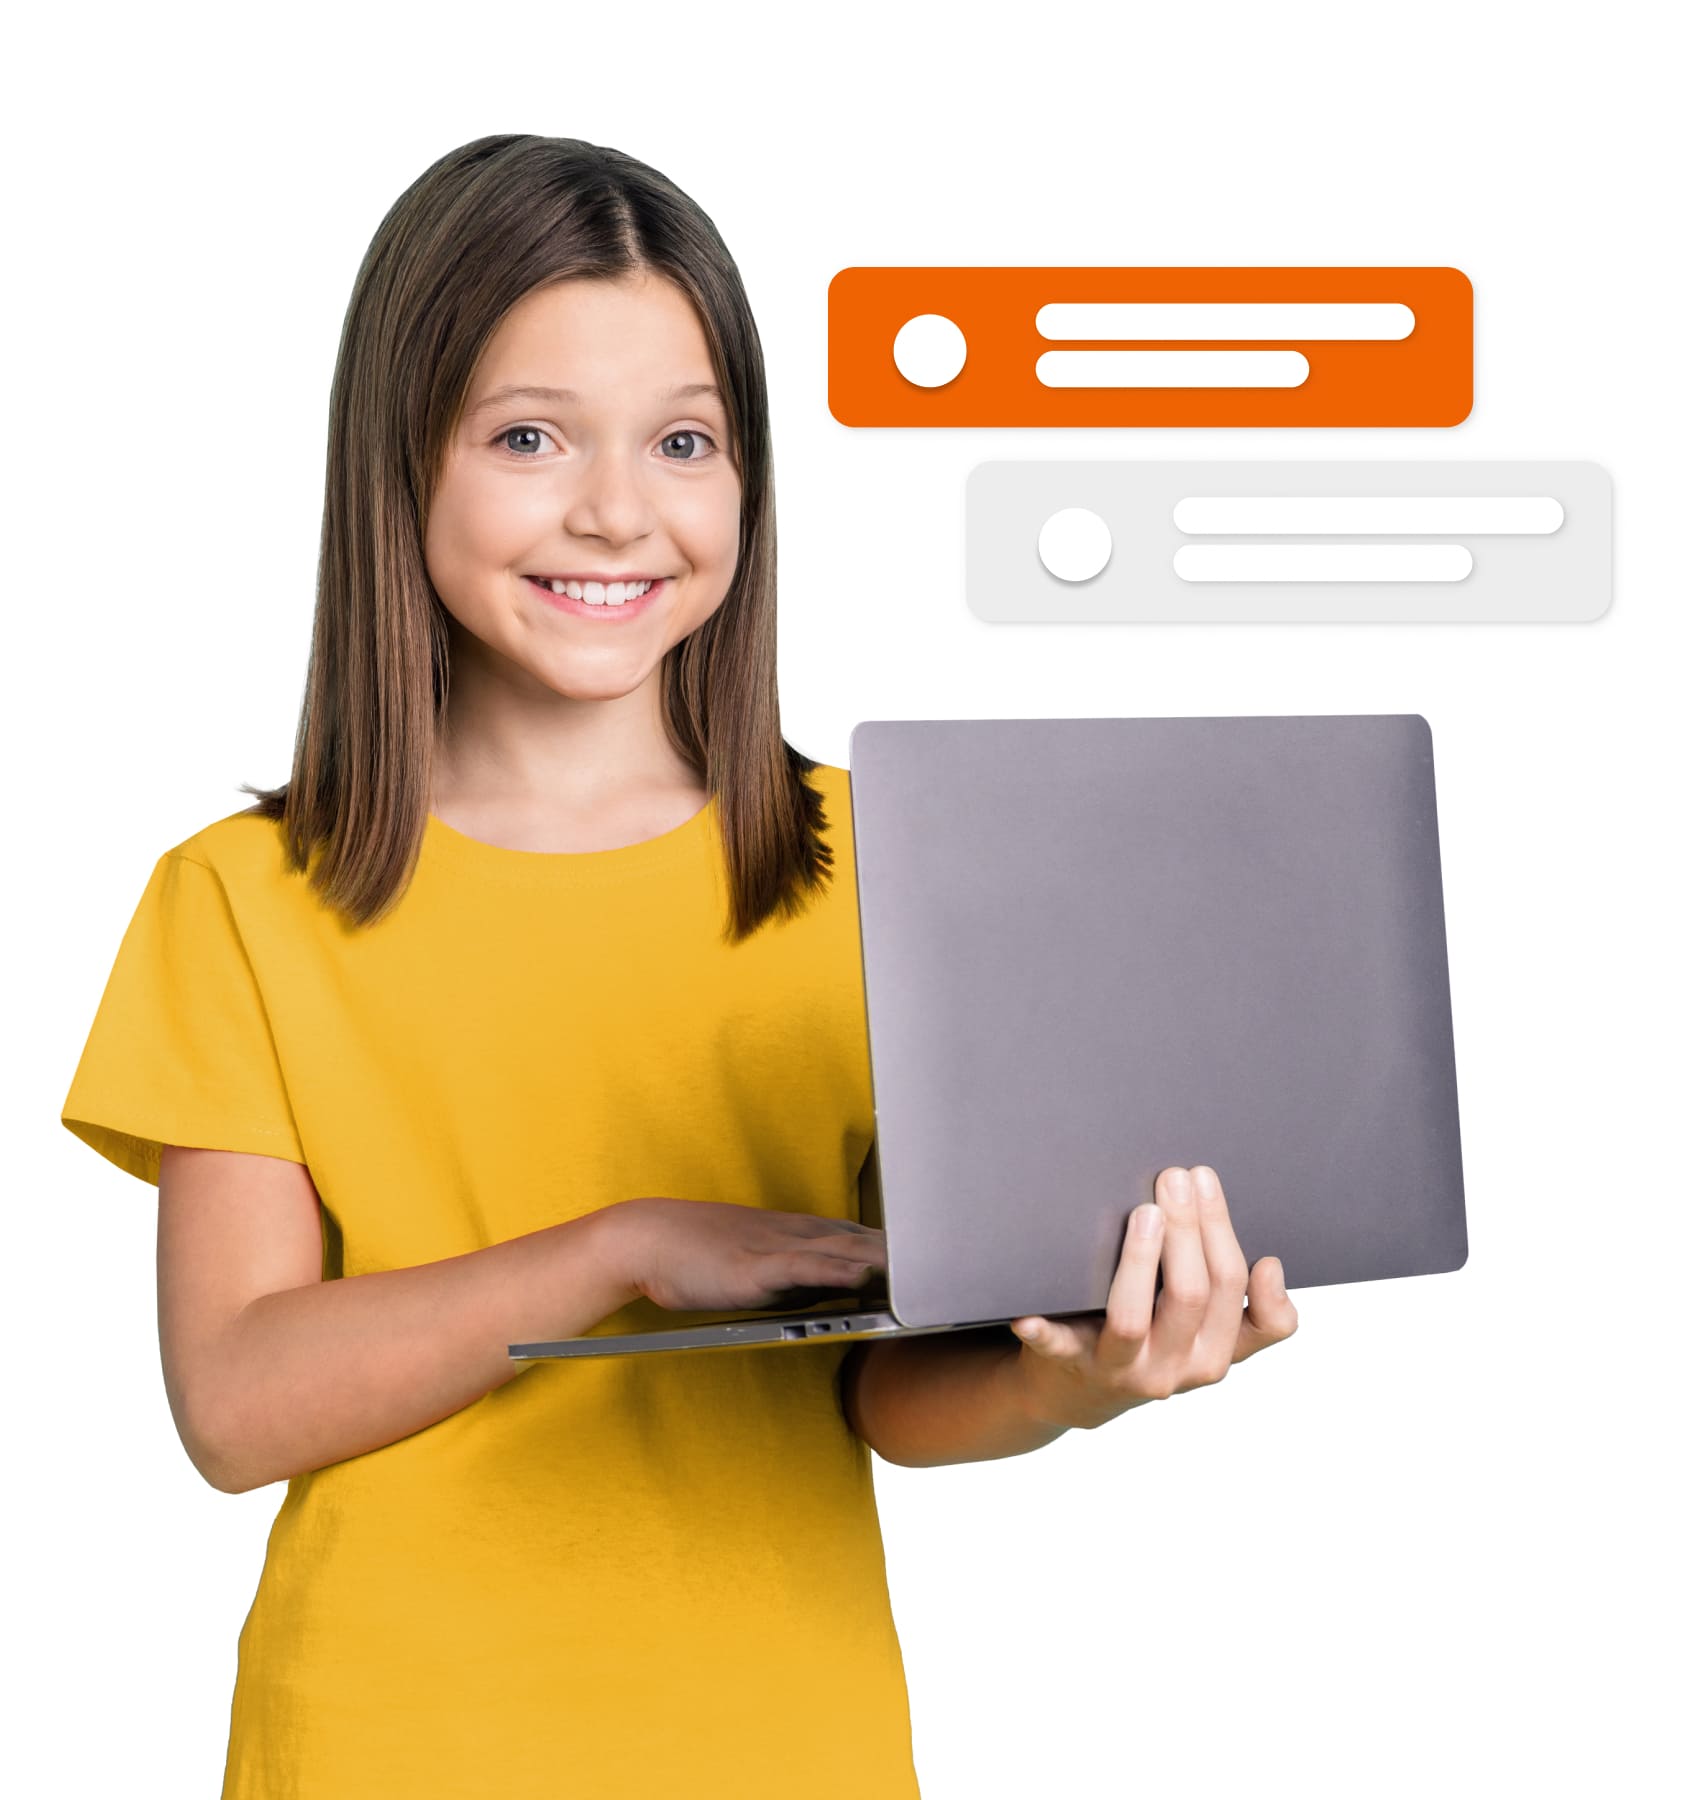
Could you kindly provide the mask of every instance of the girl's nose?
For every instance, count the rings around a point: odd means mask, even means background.
[[[640,474],[623,457],[600,454],[587,458],[576,473],[573,491],[563,522],[572,536],[598,539],[615,546],[637,541],[651,529],[651,509]]]

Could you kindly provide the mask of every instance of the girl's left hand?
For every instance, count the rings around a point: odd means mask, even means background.
[[[1156,1199],[1132,1211],[1104,1315],[1057,1320],[1030,1316],[1011,1322],[1022,1342],[1020,1375],[1038,1420],[1062,1427],[1094,1428],[1137,1405],[1221,1381],[1232,1364],[1293,1334],[1298,1324],[1296,1308],[1285,1293],[1279,1259],[1264,1256],[1250,1273],[1231,1225],[1227,1203],[1215,1170],[1202,1165],[1190,1170],[1169,1167],[1156,1179]],[[1163,1267],[1165,1284],[1155,1305],[1155,1269]]]

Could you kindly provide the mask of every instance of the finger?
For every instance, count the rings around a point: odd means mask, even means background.
[[[802,1287],[827,1283],[842,1287],[860,1284],[878,1266],[865,1258],[841,1256],[825,1251],[801,1251],[774,1258],[778,1266],[774,1272],[765,1271],[771,1286]]]
[[[1278,1257],[1268,1256],[1259,1260],[1251,1272],[1248,1288],[1248,1305],[1242,1317],[1237,1344],[1231,1359],[1236,1362],[1292,1335],[1299,1322],[1296,1307],[1285,1292],[1282,1267]]]
[[[1165,1220],[1161,1256],[1163,1285],[1149,1337],[1149,1358],[1181,1367],[1190,1360],[1192,1348],[1203,1324],[1211,1284],[1202,1244],[1193,1178],[1189,1170],[1175,1167],[1163,1171],[1156,1185],[1156,1195]]]
[[[796,1248],[800,1253],[825,1254],[872,1260],[885,1267],[887,1252],[885,1235],[880,1233],[856,1232],[834,1228],[830,1221],[816,1219],[813,1229],[787,1234],[789,1239],[803,1239],[801,1243],[790,1242],[776,1253],[789,1254]]]
[[[1105,1323],[1098,1337],[1096,1357],[1107,1370],[1130,1368],[1146,1344],[1151,1327],[1155,1300],[1155,1279],[1160,1260],[1165,1218],[1157,1205],[1149,1201],[1133,1209],[1127,1220],[1120,1259],[1114,1274],[1105,1311]]]
[[[1217,1366],[1228,1362],[1238,1339],[1250,1272],[1232,1225],[1228,1203],[1216,1171],[1203,1165],[1192,1170],[1203,1252],[1210,1279],[1209,1300],[1196,1351]]]
[[[885,1246],[874,1244],[864,1239],[835,1235],[804,1244],[775,1249],[770,1254],[790,1266],[794,1261],[813,1258],[847,1265],[851,1268],[873,1267],[886,1269],[887,1259]]]
[[[885,1232],[857,1221],[837,1216],[827,1216],[785,1208],[759,1207],[755,1209],[765,1222],[787,1236],[812,1239],[825,1238],[851,1238],[885,1240]]]
[[[1026,1347],[1048,1360],[1066,1362],[1077,1360],[1086,1356],[1092,1351],[1094,1326],[1086,1327],[1074,1321],[1057,1320],[1031,1315],[1012,1320],[1012,1329]]]
[[[837,1234],[836,1222],[818,1215],[785,1208],[760,1208],[755,1209],[762,1214],[764,1221],[774,1229],[791,1236],[811,1238]]]

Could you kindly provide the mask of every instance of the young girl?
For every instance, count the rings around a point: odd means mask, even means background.
[[[775,531],[762,354],[737,271],[711,221],[669,181],[631,158],[577,141],[502,134],[454,150],[409,187],[379,227],[355,283],[334,378],[317,618],[291,780],[162,855],[126,933],[61,1116],[73,1133],[160,1192],[161,1349],[174,1420],[199,1471],[230,1493],[288,1479],[239,1651],[223,1800],[916,1796],[907,1698],[872,1490],[868,1422],[842,1384],[849,1344],[511,1364],[508,1343],[677,1325],[856,1287],[886,1263],[884,1239],[858,1222],[858,1176],[873,1134],[845,769],[811,762],[782,739],[776,693]],[[1033,1347],[1006,1336],[999,1366],[1028,1370],[1021,1416],[982,1371],[934,1385],[930,1428],[947,1459],[1027,1448],[1148,1396],[1062,1322],[1037,1322]],[[1273,1266],[1247,1284],[1214,1183],[1195,1226],[1188,1179],[1166,1194],[1166,1306],[1212,1284],[1215,1366],[1165,1364],[1157,1392],[1194,1385],[1294,1326]],[[1158,1232],[1118,1277],[1151,1301]],[[970,1370],[971,1346],[941,1342],[939,1369]]]

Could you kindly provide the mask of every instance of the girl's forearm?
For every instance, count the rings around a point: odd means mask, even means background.
[[[619,1263],[607,1208],[487,1248],[419,1266],[320,1282],[258,1296],[229,1324],[205,1380],[198,1468],[221,1491],[238,1493],[352,1457],[401,1439],[457,1412],[533,1366],[509,1360],[507,1344],[579,1335],[637,1296]]]
[[[936,1334],[855,1345],[842,1368],[844,1410],[850,1426],[886,1461],[911,1468],[996,1459],[1027,1453],[1054,1441],[1069,1428],[1039,1419],[1028,1406],[1020,1379],[1022,1345],[1003,1329]]]

